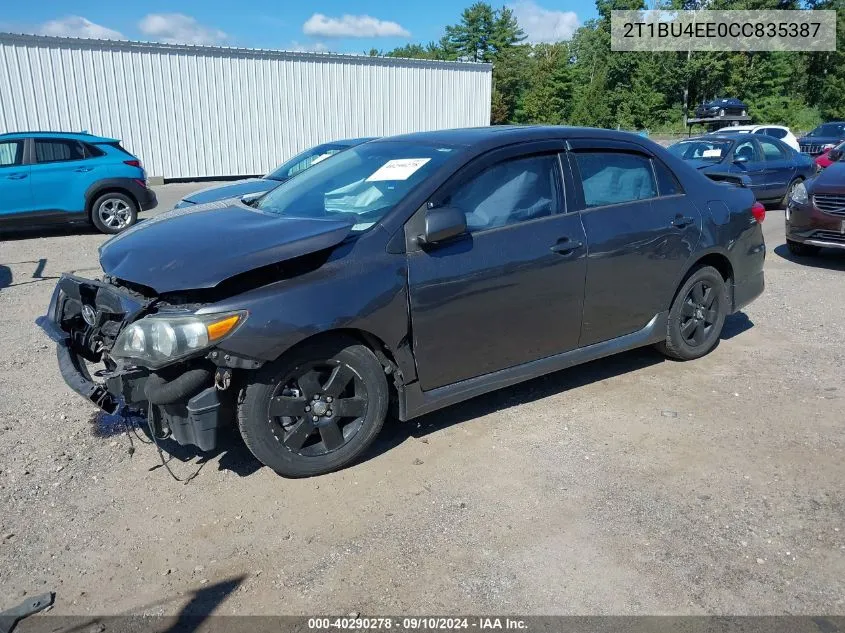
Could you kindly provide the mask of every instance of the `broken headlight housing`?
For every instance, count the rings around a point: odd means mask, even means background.
[[[157,368],[202,351],[232,334],[246,319],[247,315],[245,311],[210,314],[161,313],[145,317],[124,328],[118,337],[110,353],[112,357],[130,359],[140,365],[152,368]]]

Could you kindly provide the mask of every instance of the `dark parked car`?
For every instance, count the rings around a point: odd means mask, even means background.
[[[728,115],[746,116],[749,108],[741,100],[734,98],[719,98],[700,104],[695,111],[696,116],[700,118],[721,117]]]
[[[789,250],[796,255],[815,255],[823,248],[845,249],[845,160],[840,156],[839,160],[828,167],[816,177],[797,187],[793,190],[785,216],[786,239]]]
[[[706,173],[716,172],[741,174],[749,177],[752,189],[758,200],[768,202],[779,201],[783,206],[787,204],[789,193],[797,184],[813,176],[817,169],[811,158],[797,152],[784,143],[774,138],[740,133],[716,133],[681,141],[668,148],[671,153]]]
[[[176,204],[174,208],[181,208],[195,204],[205,203],[251,195],[257,196],[265,193],[299,173],[337,153],[368,141],[374,138],[357,138],[336,141],[315,146],[296,155],[263,177],[240,180],[226,185],[211,187],[194,192]]]
[[[391,406],[402,421],[517,382],[636,347],[655,344],[669,357],[696,360],[716,347],[725,318],[762,293],[765,247],[761,228],[762,208],[748,188],[712,181],[646,138],[615,131],[557,127],[488,127],[409,134],[362,144],[308,170],[252,203],[213,203],[167,212],[110,240],[101,247],[102,282],[64,274],[40,323],[57,343],[61,374],[73,389],[107,411],[122,401],[147,412],[155,435],[213,450],[220,426],[237,423],[246,444],[259,460],[285,476],[310,476],[339,468],[359,457],[379,432]],[[95,384],[83,360],[100,367]]]
[[[800,151],[812,155],[818,155],[834,147],[845,140],[845,122],[829,122],[819,126],[805,136],[799,138],[799,143]]]

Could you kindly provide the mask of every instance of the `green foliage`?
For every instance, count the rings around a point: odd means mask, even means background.
[[[735,96],[749,104],[749,113],[756,122],[788,125],[799,131],[812,129],[822,120],[845,118],[845,0],[665,0],[647,3],[642,0],[595,0],[599,17],[582,25],[570,41],[551,44],[525,44],[526,37],[512,11],[505,6],[498,9],[481,0],[464,9],[457,24],[446,26],[441,40],[424,45],[411,43],[384,54],[388,56],[440,60],[461,60],[493,63],[491,123],[532,123],[565,124],[671,132],[683,131],[686,110],[692,111],[699,102],[722,96]],[[610,52],[610,11],[618,9],[643,9],[646,5],[667,8],[752,9],[795,9],[801,7],[838,10],[838,50],[825,53],[765,52],[637,52]]]

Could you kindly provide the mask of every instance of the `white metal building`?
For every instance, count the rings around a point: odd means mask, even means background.
[[[492,65],[329,54],[48,37],[0,33],[0,132],[41,130],[84,131],[120,139],[128,150],[142,158],[151,177],[184,178],[262,174],[305,148],[328,140],[490,124]]]

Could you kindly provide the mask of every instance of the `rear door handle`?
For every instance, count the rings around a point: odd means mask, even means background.
[[[583,247],[583,242],[571,240],[567,237],[565,237],[558,240],[556,244],[549,248],[551,251],[562,255],[567,255],[580,248]]]
[[[687,226],[693,223],[694,219],[688,216],[683,216],[679,214],[671,221],[671,225],[678,228],[682,228]]]
[[[76,172],[85,173],[83,172],[88,172],[92,171],[93,168],[89,167],[81,167],[74,170]]]
[[[18,180],[23,179],[27,177],[27,173],[17,173],[7,176],[7,179],[14,180]]]

